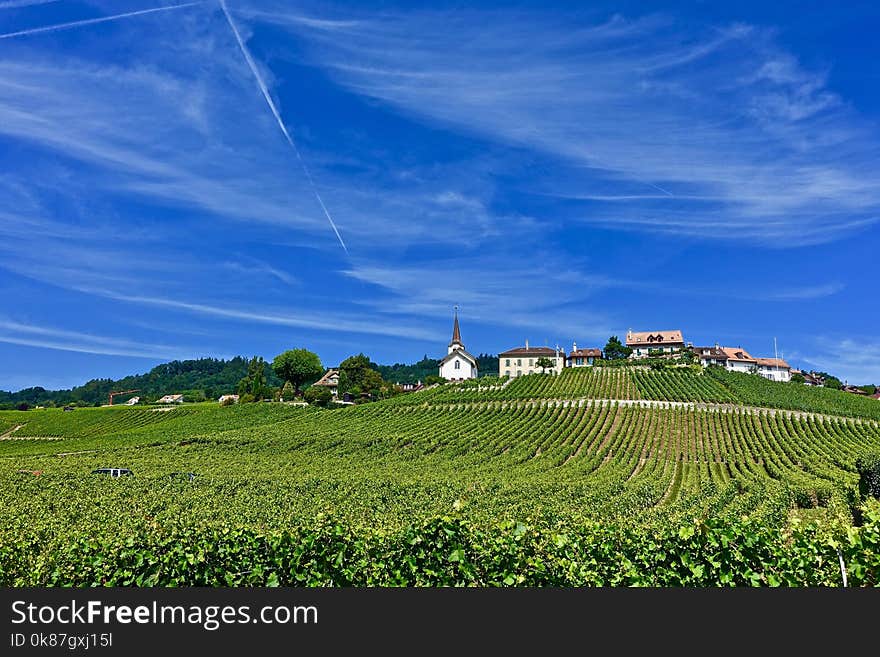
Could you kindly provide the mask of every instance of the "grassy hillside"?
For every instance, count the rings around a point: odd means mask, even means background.
[[[835,584],[828,539],[835,536],[868,584],[880,571],[866,547],[880,529],[880,518],[846,534],[857,506],[855,460],[863,451],[880,449],[880,423],[842,415],[855,410],[821,394],[812,399],[840,412],[834,416],[807,416],[732,404],[739,382],[691,372],[609,371],[574,370],[557,377],[534,375],[508,384],[494,379],[445,386],[368,405],[329,410],[266,403],[225,407],[214,404],[189,405],[167,412],[128,408],[0,412],[0,428],[24,425],[0,443],[0,584],[186,583],[190,584],[493,583],[510,584],[682,583]],[[747,553],[711,552],[711,544],[733,536],[749,536]],[[130,467],[136,476],[115,480],[89,473],[97,467]],[[705,402],[699,406],[657,405],[650,399]],[[194,482],[171,480],[174,470],[198,473]],[[809,569],[792,565],[795,556],[811,560]],[[660,539],[668,548],[661,553],[649,546]],[[809,530],[791,524],[794,519],[809,521]],[[621,570],[623,556],[633,564]]]

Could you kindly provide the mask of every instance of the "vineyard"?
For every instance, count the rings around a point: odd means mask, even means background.
[[[491,377],[441,386],[377,403],[329,410],[272,403],[233,406],[189,405],[169,411],[128,408],[0,412],[0,515],[0,585],[670,585],[842,585],[844,571],[851,585],[876,585],[880,576],[880,509],[860,498],[856,461],[863,453],[880,450],[880,428],[872,409],[815,391],[714,372],[587,368],[508,381]],[[98,467],[129,467],[136,476],[114,480],[90,473]],[[193,481],[170,478],[171,472],[194,472]]]

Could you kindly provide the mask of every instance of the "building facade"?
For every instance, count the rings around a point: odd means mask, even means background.
[[[757,362],[758,374],[767,379],[778,382],[789,382],[791,379],[791,369],[788,363],[782,359],[778,358],[762,358],[758,357]]]
[[[566,356],[566,367],[583,367],[592,366],[596,360],[602,359],[602,351],[596,348],[578,349],[577,344],[573,342],[572,351]]]
[[[724,367],[726,368],[728,359],[727,355],[717,343],[714,347],[692,347],[691,350],[698,362],[705,367],[713,365]]]
[[[335,368],[331,368],[317,381],[312,385],[325,387],[329,389],[334,398],[338,398],[339,374],[339,370]]]
[[[477,378],[478,374],[478,364],[476,358],[467,352],[461,339],[459,320],[456,310],[454,317],[453,331],[447,354],[440,362],[439,371],[439,376],[448,380],[461,380]]]
[[[746,373],[755,373],[757,370],[757,359],[749,354],[747,351],[740,347],[736,348],[730,347],[723,347],[721,348],[727,357],[726,369],[730,371]]]
[[[628,330],[626,337],[626,346],[632,348],[631,358],[644,358],[678,352],[685,348],[682,331],[676,330],[645,332],[635,332]]]
[[[518,347],[499,353],[499,376],[517,377],[529,374],[545,372],[559,374],[564,369],[566,360],[564,352],[558,348],[542,347],[530,347],[527,340],[524,347]],[[553,362],[553,366],[544,370],[536,363],[542,358],[548,358]]]

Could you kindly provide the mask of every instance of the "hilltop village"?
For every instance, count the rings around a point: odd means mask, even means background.
[[[698,346],[686,341],[682,329],[641,331],[627,330],[623,344],[613,335],[604,350],[597,347],[579,348],[575,341],[568,353],[562,347],[534,346],[528,343],[499,352],[497,376],[513,378],[536,373],[560,373],[566,368],[590,367],[624,359],[635,365],[652,365],[659,361],[663,364],[698,364],[704,366],[718,366],[733,372],[751,373],[776,382],[789,382],[793,380],[811,386],[822,386],[825,382],[821,375],[792,368],[784,359],[777,356],[755,356],[741,346],[733,347],[720,345]],[[448,381],[459,381],[480,377],[477,358],[467,351],[462,336],[457,311],[454,316],[452,337],[447,347],[447,354],[440,362],[438,376]],[[863,389],[853,386],[843,386],[844,390],[858,394],[867,394]]]

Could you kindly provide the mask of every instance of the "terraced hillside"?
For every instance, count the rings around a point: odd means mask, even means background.
[[[855,461],[861,453],[880,449],[880,426],[870,411],[834,403],[824,392],[816,397],[818,411],[796,397],[796,413],[740,403],[742,382],[695,371],[637,371],[609,368],[524,377],[511,383],[491,378],[436,388],[373,404],[330,410],[271,404],[233,406],[195,405],[169,411],[123,408],[0,412],[0,427],[22,426],[0,442],[0,583],[7,584],[449,584],[840,584],[838,553],[859,572],[855,583],[874,584],[880,568],[873,541],[880,535],[880,511],[860,507]],[[115,480],[89,473],[97,467],[130,467],[136,476]],[[194,481],[168,477],[171,472],[196,472]],[[850,531],[854,510],[866,524]],[[811,567],[794,566],[795,558],[808,559]]]

